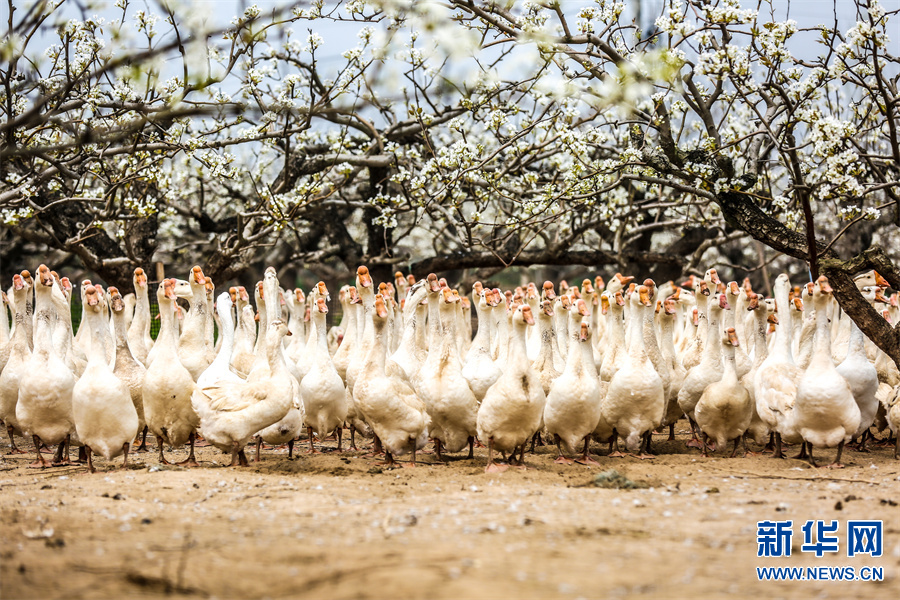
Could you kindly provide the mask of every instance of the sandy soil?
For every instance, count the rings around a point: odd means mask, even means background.
[[[555,450],[545,447],[525,457],[530,469],[485,475],[485,450],[478,450],[474,461],[453,457],[450,464],[383,470],[360,453],[306,455],[299,443],[300,456],[288,461],[286,449],[263,450],[263,462],[244,469],[223,468],[229,458],[208,447],[198,449],[202,468],[159,467],[154,453],[137,455],[129,471],[99,459],[94,476],[79,466],[38,470],[27,468],[34,455],[3,456],[0,465],[0,594],[4,598],[113,598],[136,597],[284,598],[638,597],[655,598],[756,597],[889,598],[900,588],[900,464],[891,458],[892,449],[880,447],[867,455],[848,450],[843,471],[813,470],[805,462],[761,457],[703,459],[684,446],[684,430],[675,442],[660,441],[657,460],[598,457],[599,467],[554,464]],[[885,582],[759,582],[754,567],[763,566],[876,566],[884,568]],[[844,533],[847,519],[884,519],[884,556],[846,558]],[[756,558],[756,522],[764,520],[794,519],[793,552],[791,558]],[[838,519],[841,525],[841,553],[820,558],[801,552],[801,525],[808,519]],[[589,484],[597,474],[611,468],[646,489],[600,489]],[[817,456],[830,460],[834,451],[819,451]]]

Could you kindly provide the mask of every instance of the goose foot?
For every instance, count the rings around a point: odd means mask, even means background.
[[[198,467],[200,466],[195,459],[194,451],[195,443],[195,434],[191,433],[189,437],[190,447],[189,456],[185,460],[175,464],[179,466],[190,467]]]
[[[589,455],[582,455],[581,457],[577,458],[574,462],[581,465],[588,466],[600,466],[599,462]]]
[[[87,462],[87,456],[85,446],[81,446],[79,449],[78,456],[76,460],[71,462],[75,464],[83,464]]]
[[[669,425],[669,434],[667,440],[668,441],[673,441],[677,438],[675,438],[675,434],[674,423]]]
[[[687,442],[686,441],[686,446],[690,448],[702,448],[702,442],[696,438],[692,438],[692,439]]]
[[[52,466],[66,466],[70,464],[67,449],[69,441],[69,435],[67,438],[60,443],[57,453],[54,458],[52,462]]]
[[[613,452],[608,454],[607,457],[615,458],[628,456],[630,456],[618,450],[617,450]]]
[[[145,452],[149,452],[149,448],[147,447],[147,443],[148,427],[145,425],[142,432],[142,438],[141,443],[133,452],[143,453]]]
[[[385,460],[377,462],[376,465],[381,466],[385,466],[394,468],[399,466],[390,452],[384,452]]]
[[[40,449],[41,445],[41,441],[37,435],[33,435],[33,440],[36,450],[36,459],[34,463],[29,464],[29,468],[46,468],[52,465],[43,457]]]
[[[643,454],[635,455],[630,455],[641,460],[652,460],[656,458],[656,456],[645,453],[641,453]]]
[[[123,444],[123,448],[124,458],[123,463],[120,470],[127,470],[129,467],[128,460],[129,452],[131,447],[130,443],[127,442]]]
[[[14,435],[14,429],[12,425],[8,425],[6,427],[10,442],[10,450],[7,455],[22,454],[27,454],[27,452],[18,448],[15,442]]]
[[[92,460],[92,450],[89,446],[85,445],[84,447],[86,454],[86,460],[89,472],[93,474],[95,471]]]
[[[576,462],[571,459],[561,455],[554,460],[555,463],[560,464],[570,465]]]
[[[321,452],[315,449],[313,441],[313,436],[314,438],[313,432],[310,426],[308,426],[307,431],[309,443],[309,449],[307,450],[307,454],[321,454]]]
[[[488,463],[485,468],[485,473],[500,473],[506,471],[510,466],[503,464],[495,464],[493,456],[494,452],[493,447],[493,440],[491,437],[488,442]]]
[[[834,469],[841,469],[845,467],[842,463],[835,462],[830,464],[826,465],[819,466],[819,468]]]

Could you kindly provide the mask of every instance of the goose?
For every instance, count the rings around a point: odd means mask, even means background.
[[[154,355],[146,372],[143,390],[144,416],[148,428],[157,438],[160,464],[169,464],[164,455],[164,443],[174,447],[180,447],[186,442],[190,442],[190,453],[188,458],[180,464],[187,466],[198,466],[194,457],[194,433],[199,425],[199,418],[191,405],[191,395],[196,386],[193,377],[179,359],[176,338],[175,311],[175,301],[177,297],[190,298],[193,292],[188,282],[174,279],[164,279],[159,285],[157,293],[161,326],[155,343],[150,353]]]
[[[427,302],[423,304],[427,289],[424,281],[407,288],[409,295],[405,298],[402,318],[405,323],[401,339],[397,348],[386,360],[386,371],[389,375],[395,374],[409,382],[413,381],[428,355],[427,350],[418,344],[418,340],[426,326]]]
[[[608,288],[601,296],[601,310],[608,313],[606,318],[608,338],[600,370],[601,381],[609,382],[618,370],[624,363],[626,356],[625,343],[624,314],[625,300],[621,291],[611,292]]]
[[[754,359],[750,371],[740,379],[741,383],[747,391],[751,402],[751,420],[747,433],[757,444],[765,444],[770,435],[769,428],[759,415],[756,406],[755,379],[756,372],[766,359],[768,355],[768,349],[766,341],[767,324],[769,319],[775,319],[775,315],[769,315],[764,302],[760,303],[760,296],[750,291],[747,309],[751,314],[753,320],[750,326],[745,325],[745,329],[749,334]]]
[[[135,359],[146,365],[148,354],[153,345],[151,334],[151,312],[149,300],[149,290],[147,277],[143,269],[139,267],[134,270],[133,280],[136,302],[133,318],[127,332],[128,344]]]
[[[52,289],[55,282],[47,267],[41,263],[37,271],[35,312],[34,349],[25,362],[19,383],[18,400],[15,409],[15,417],[22,432],[33,437],[36,453],[36,461],[31,466],[41,468],[49,466],[40,450],[42,442],[48,445],[59,444],[59,450],[53,464],[69,463],[63,452],[66,440],[75,430],[72,409],[72,393],[75,382],[75,376],[66,365],[54,346],[52,338],[52,330],[58,319],[51,299]]]
[[[769,429],[775,432],[775,458],[783,458],[781,446],[782,438],[791,443],[798,443],[802,441],[796,430],[791,427],[798,383],[803,372],[794,362],[791,352],[791,316],[788,297],[790,283],[787,274],[781,274],[776,279],[774,287],[776,310],[779,324],[775,334],[774,346],[768,356],[757,369],[754,380],[757,413]],[[827,314],[821,316],[827,320]]]
[[[123,468],[127,468],[130,445],[138,433],[139,419],[127,385],[112,372],[107,361],[105,337],[109,335],[108,325],[103,316],[102,302],[99,291],[95,286],[89,286],[84,292],[84,317],[92,338],[88,362],[83,375],[74,385],[72,393],[72,409],[76,433],[85,447],[88,468],[91,473],[95,472],[92,456],[95,451],[109,461],[124,453]],[[120,296],[116,295],[120,303],[124,306]]]
[[[296,363],[301,362],[308,337],[306,315],[307,299],[302,289],[296,288],[292,296],[293,300],[288,305],[290,310],[289,315],[288,326],[291,333],[289,343],[286,349],[287,354],[286,357]],[[343,295],[340,302],[344,302]],[[289,340],[286,336],[284,340]]]
[[[110,303],[113,315],[116,348],[113,372],[128,388],[130,397],[138,418],[139,427],[138,431],[143,434],[141,447],[146,451],[146,435],[147,429],[144,415],[143,396],[143,389],[146,373],[146,369],[132,354],[127,337],[128,328],[125,322],[125,313],[127,309],[123,298],[116,288],[112,287],[109,290]]]
[[[678,403],[691,424],[692,432],[692,440],[688,442],[688,446],[700,446],[696,433],[696,422],[694,414],[694,409],[706,387],[721,378],[722,372],[721,345],[719,340],[721,333],[719,329],[722,311],[730,308],[725,295],[717,293],[707,305],[707,338],[703,346],[703,355],[700,363],[688,371],[678,395]]]
[[[53,343],[59,354],[63,359],[67,366],[77,378],[81,376],[87,363],[87,358],[74,343],[71,303],[71,299],[73,291],[71,283],[67,277],[63,277],[54,285],[51,295],[51,300],[58,316],[57,326],[53,332]]]
[[[18,448],[15,442],[14,435],[22,435],[16,416],[16,408],[21,380],[26,375],[25,366],[31,351],[28,345],[28,328],[26,324],[29,318],[27,311],[27,296],[31,293],[31,288],[21,274],[15,274],[13,278],[12,290],[15,309],[15,318],[14,327],[9,345],[10,351],[6,364],[0,374],[0,417],[5,425],[10,441],[11,448],[9,454],[22,454],[26,452]]]
[[[312,314],[312,320],[316,335],[316,345],[311,355],[310,369],[300,382],[301,397],[304,404],[310,448],[310,453],[316,453],[313,443],[313,432],[321,439],[336,430],[338,452],[342,451],[342,426],[347,417],[348,403],[344,385],[333,364],[329,351],[325,323],[328,310],[325,299],[319,296]]]
[[[650,361],[644,343],[643,329],[641,325],[645,310],[651,305],[649,287],[641,285],[630,296],[628,333],[631,337],[626,357],[621,367],[612,378],[602,408],[602,417],[613,426],[619,436],[623,437],[630,452],[641,452],[639,458],[653,458],[645,452],[647,435],[662,422],[665,407],[665,398],[662,380]]]
[[[737,340],[744,339],[745,343],[747,338],[738,336],[738,320],[742,323],[746,312],[746,305],[745,300],[746,296],[738,285],[736,281],[730,281],[726,287],[726,298],[730,306],[735,308],[724,312],[724,330],[734,327]],[[739,345],[733,345],[729,351],[733,350],[735,355],[735,364],[737,371],[737,375],[739,379],[748,373],[752,366],[752,362],[749,357],[743,346]]]
[[[359,311],[358,294],[355,286],[348,286],[345,298],[344,314],[345,332],[341,343],[332,358],[333,365],[346,386],[346,374],[351,357],[358,345]]]
[[[206,283],[201,267],[194,265],[188,279],[192,293],[190,300],[190,309],[185,319],[180,337],[178,341],[178,356],[181,362],[190,373],[195,382],[211,362],[208,357],[206,341],[208,324],[207,323],[209,308],[207,304]]]
[[[385,364],[388,311],[381,295],[375,295],[371,315],[371,336],[353,393],[361,412],[373,429],[385,452],[385,464],[391,466],[395,464],[394,457],[410,452],[412,456],[412,466],[416,465],[416,452],[425,446],[428,436],[425,405],[406,382],[397,376],[389,376],[384,372]]]
[[[661,352],[656,330],[656,325],[654,321],[655,314],[655,310],[645,310],[640,325],[642,329],[642,333],[643,343],[649,359],[660,378],[662,382],[664,391],[664,396],[668,394],[670,383],[671,374],[666,365],[665,360]],[[657,294],[655,282],[649,278],[644,281],[643,285],[648,288],[650,296],[651,307],[658,308],[656,299]]]
[[[299,357],[300,359],[295,364],[296,375],[299,382],[303,379],[312,367],[314,356],[317,352],[318,340],[318,336],[317,323],[316,318],[311,318],[307,334],[308,336],[305,346]],[[326,285],[323,281],[319,281],[309,294],[308,301],[310,308],[310,315],[313,317],[318,309],[318,300],[321,299],[327,302],[330,298]],[[326,345],[328,342],[328,335],[326,330]],[[321,326],[326,327],[325,322]]]
[[[707,437],[715,439],[719,448],[726,448],[728,441],[733,439],[734,445],[731,457],[736,455],[739,441],[743,441],[745,454],[747,450],[744,434],[749,427],[752,417],[751,401],[748,392],[739,382],[736,367],[735,348],[740,345],[734,327],[729,327],[726,331],[726,338],[721,342],[724,356],[724,368],[721,378],[707,386],[697,403],[695,410],[695,415],[698,426],[704,434],[702,446],[702,456],[708,457]]]
[[[693,331],[693,335],[689,344],[682,356],[682,362],[685,369],[689,372],[701,363],[704,357],[707,340],[709,336],[709,315],[711,292],[710,285],[704,280],[700,280],[697,284],[698,291],[695,296],[696,304],[696,318],[697,324]]]
[[[342,308],[342,317],[340,323],[331,327],[327,333],[327,342],[330,355],[332,356],[336,353],[346,334],[346,329],[348,324],[347,307],[349,303],[349,299],[346,294],[350,286],[342,286],[339,291],[338,297]]]
[[[255,433],[283,419],[293,404],[292,378],[284,358],[282,341],[283,337],[291,335],[286,324],[280,319],[274,319],[267,328],[265,349],[268,362],[267,378],[260,381],[239,381],[221,380],[203,387],[195,387],[191,397],[192,407],[199,416],[200,430],[205,439],[221,450],[232,455],[232,461],[229,466],[250,466],[243,449]]]
[[[674,342],[674,330],[676,325],[677,307],[681,294],[669,296],[659,305],[660,337],[660,349],[663,361],[663,366],[668,372],[669,385],[666,389],[666,408],[661,426],[669,428],[669,440],[674,440],[674,425],[685,414],[678,403],[678,395],[686,375],[686,371],[678,358]]]
[[[254,347],[257,331],[254,311],[249,305],[249,294],[244,286],[236,286],[233,302],[236,308],[236,314],[237,322],[235,332],[234,348],[232,352],[231,365],[238,373],[244,375],[249,374],[255,360]]]
[[[816,311],[816,330],[812,362],[799,381],[793,413],[795,425],[806,445],[808,462],[813,466],[817,466],[813,457],[813,447],[837,447],[836,459],[828,467],[841,468],[840,459],[844,444],[855,434],[860,426],[860,411],[849,384],[834,366],[831,355],[832,348],[827,313],[827,307],[831,300],[832,289],[823,275],[817,280],[813,295]]]
[[[260,451],[263,441],[273,446],[288,445],[288,459],[292,459],[294,440],[298,438],[303,428],[305,415],[303,402],[300,393],[300,377],[296,365],[291,361],[285,361],[290,375],[290,381],[293,400],[291,406],[283,418],[258,432],[254,462],[260,462]],[[261,315],[260,326],[270,327],[273,321],[281,319],[281,298],[276,270],[270,266],[265,271],[262,285],[257,285],[257,295],[258,309]],[[253,383],[263,381],[269,376],[267,337],[262,336],[253,370],[248,376],[248,382]],[[279,338],[276,351],[283,354],[284,350]]]
[[[245,381],[234,370],[231,364],[231,360],[234,347],[235,326],[233,316],[233,304],[230,292],[223,292],[217,297],[215,305],[219,320],[219,334],[222,344],[214,360],[202,373],[197,380],[197,388],[203,388],[223,382],[231,382],[236,383]]]
[[[565,446],[566,451],[569,455],[575,453],[577,445],[583,440],[584,446],[582,456],[575,460],[581,464],[597,464],[589,455],[590,438],[601,418],[600,385],[593,358],[590,325],[582,320],[574,334],[575,328],[570,326],[570,347],[564,372],[553,382],[546,400],[543,415],[544,426],[549,434],[553,436],[557,443],[558,455],[556,462],[567,464],[573,462],[563,455],[561,446]],[[586,317],[586,308],[584,300],[578,300],[575,313]]]
[[[515,462],[515,454],[518,449],[524,455],[525,444],[539,428],[546,399],[538,374],[528,364],[525,343],[525,328],[535,324],[529,305],[520,305],[514,310],[512,320],[512,336],[509,342],[509,359],[502,374],[486,393],[478,412],[476,424],[479,439],[488,442],[488,463],[484,472],[502,472],[509,466],[494,464],[494,450],[512,453],[511,462]],[[521,456],[517,464],[524,467]]]
[[[477,316],[478,326],[475,337],[467,354],[465,364],[462,370],[462,375],[467,381],[477,401],[481,403],[487,391],[496,381],[500,376],[502,371],[492,360],[490,351],[491,341],[491,312],[495,301],[492,291],[484,288],[480,282],[476,282],[473,286],[473,299]]]
[[[456,343],[456,309],[461,299],[448,288],[444,288],[436,294],[428,294],[429,305],[433,304],[433,298],[437,295],[438,315],[429,314],[429,325],[437,342],[420,369],[417,384],[418,395],[425,405],[429,416],[429,434],[434,440],[436,457],[443,461],[442,450],[459,453],[468,443],[469,449],[468,459],[473,458],[478,402],[467,381],[463,376],[458,347]]]
[[[555,367],[561,357],[556,355],[559,353],[558,342],[554,326],[557,311],[553,308],[554,300],[546,299],[541,301],[538,314],[537,312],[540,348],[537,357],[532,364],[532,368],[538,373],[545,394],[549,393],[552,383],[562,372]],[[556,309],[568,314],[568,310],[561,303]]]
[[[366,266],[360,266],[357,270],[356,286],[359,296],[359,302],[362,308],[362,313],[357,315],[357,327],[361,344],[357,352],[351,355],[345,380],[351,394],[353,393],[357,374],[361,369],[366,357],[369,353],[369,347],[373,342],[372,312],[374,305],[374,283]]]
[[[797,338],[797,354],[795,362],[798,367],[804,370],[807,368],[812,357],[813,339],[816,327],[814,304],[812,297],[814,284],[809,281],[802,289],[801,301],[803,308],[801,317],[802,319],[799,336]]]
[[[855,322],[851,322],[851,332],[846,356],[837,367],[837,372],[846,380],[850,387],[860,412],[860,425],[853,437],[859,439],[859,451],[867,451],[866,446],[869,429],[875,421],[875,416],[879,406],[876,396],[879,384],[876,367],[868,360],[865,352],[864,335]]]

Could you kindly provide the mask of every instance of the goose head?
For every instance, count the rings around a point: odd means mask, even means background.
[[[97,313],[101,312],[101,296],[99,291],[94,285],[90,285],[83,289],[83,305],[92,312]]]
[[[361,290],[364,289],[372,289],[373,285],[373,281],[369,273],[368,267],[361,266],[357,268],[356,287]]]
[[[222,318],[223,315],[227,315],[230,319],[234,302],[231,293],[235,288],[231,287],[229,291],[221,293],[216,300],[215,309],[217,314]]]
[[[741,346],[737,337],[736,332],[734,327],[729,327],[725,332],[725,337],[723,340],[724,343],[729,344],[734,348]]]
[[[821,309],[825,310],[829,303],[833,292],[828,280],[825,276],[821,276],[816,280],[813,292],[813,298],[817,311]]]
[[[189,300],[193,298],[194,294],[191,283],[187,281],[173,278],[170,280],[172,283],[172,287],[177,298]]]
[[[606,286],[604,279],[598,274],[594,279],[594,287],[597,293],[601,293],[605,290]]]
[[[53,286],[55,281],[51,272],[49,268],[46,265],[42,264],[38,267],[37,274],[38,276],[37,281],[40,286],[45,288],[49,288]]]
[[[542,287],[542,299],[553,300],[557,297],[554,289],[554,284],[550,281],[545,281]]]
[[[133,284],[136,291],[147,288],[148,284],[148,280],[147,276],[144,271],[141,267],[137,267],[134,271],[133,278]]]
[[[580,325],[579,337],[579,341],[583,343],[589,341],[591,336],[591,332],[590,325],[586,322],[582,322]]]

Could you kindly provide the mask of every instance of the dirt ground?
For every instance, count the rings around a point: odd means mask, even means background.
[[[756,456],[728,460],[717,453],[707,460],[685,447],[686,431],[680,431],[676,441],[658,441],[656,460],[598,457],[599,467],[554,464],[555,449],[544,447],[525,457],[530,469],[485,475],[486,450],[478,449],[474,461],[453,456],[448,464],[384,470],[359,452],[306,455],[306,445],[298,443],[299,456],[288,461],[286,448],[264,450],[262,462],[243,469],[224,468],[228,458],[209,446],[197,449],[202,468],[160,467],[154,453],[136,455],[129,470],[117,470],[122,461],[97,461],[98,473],[91,475],[82,466],[30,470],[33,454],[9,456],[6,442],[0,467],[0,596],[5,599],[167,597],[202,598],[572,598],[619,597],[662,598],[750,597],[785,598],[889,598],[900,586],[900,461],[892,460],[892,448],[876,447],[872,453],[845,452],[845,470],[811,469],[804,461]],[[758,582],[756,566],[865,566],[883,567],[884,582]],[[844,533],[847,519],[884,520],[884,556],[846,558]],[[808,518],[840,521],[841,552],[819,558],[800,550],[803,539],[800,527]],[[794,520],[791,558],[757,558],[757,520]],[[589,485],[598,473],[614,469],[643,488],[605,489]],[[834,451],[818,451],[819,460],[830,460]],[[432,463],[435,456],[425,453],[422,463]],[[169,458],[185,458],[179,450]]]

